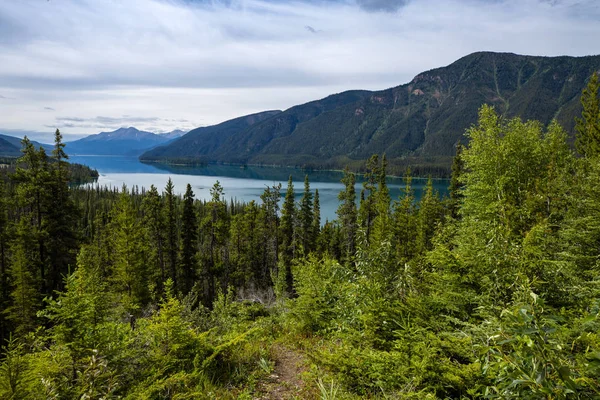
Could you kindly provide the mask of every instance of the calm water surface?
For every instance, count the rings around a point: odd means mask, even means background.
[[[136,185],[140,188],[149,188],[153,183],[161,192],[170,176],[175,186],[175,191],[181,194],[185,191],[186,185],[190,183],[197,199],[210,200],[210,189],[218,179],[224,190],[225,198],[247,202],[254,200],[260,203],[260,196],[266,187],[282,183],[282,197],[287,187],[288,176],[292,175],[297,201],[302,197],[304,177],[308,173],[311,190],[319,189],[322,221],[335,219],[339,203],[337,197],[343,186],[340,182],[343,173],[334,171],[320,171],[308,172],[294,168],[246,167],[212,165],[201,167],[186,167],[158,164],[143,164],[136,157],[114,156],[71,156],[70,161],[87,165],[98,170],[100,174],[98,185],[121,188],[123,184],[130,188]],[[388,182],[392,199],[398,199],[404,184],[401,178],[390,178]],[[434,187],[444,196],[447,192],[448,180],[434,180]],[[427,181],[420,179],[413,179],[413,186],[418,199]],[[358,182],[356,186],[358,196],[362,186]]]

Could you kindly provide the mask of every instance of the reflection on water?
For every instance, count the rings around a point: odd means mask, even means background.
[[[191,184],[197,199],[204,200],[210,199],[210,189],[218,179],[223,188],[226,198],[248,202],[252,200],[260,202],[260,196],[266,187],[282,183],[282,196],[286,191],[288,177],[292,174],[297,201],[302,197],[304,176],[308,175],[312,191],[319,189],[322,221],[335,219],[338,205],[337,196],[344,186],[339,182],[343,173],[335,171],[304,171],[299,169],[267,167],[213,165],[193,167],[158,164],[144,164],[134,157],[112,156],[71,156],[70,161],[87,165],[98,170],[100,174],[98,184],[116,187],[120,187],[124,184],[130,187],[135,186],[149,188],[152,184],[161,190],[165,185],[169,177],[172,179],[177,193],[184,193],[187,182]],[[398,199],[404,184],[402,178],[389,178],[388,183],[392,199]],[[443,196],[447,193],[448,180],[436,180],[433,185]],[[412,184],[417,198],[419,198],[426,181],[421,179],[415,179]],[[357,197],[360,192],[361,184],[357,183]]]

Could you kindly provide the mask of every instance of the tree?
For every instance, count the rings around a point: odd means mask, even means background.
[[[340,204],[337,210],[337,214],[341,227],[341,233],[343,237],[343,252],[345,263],[351,263],[356,250],[357,213],[356,204],[355,175],[347,167],[344,171],[344,175],[341,181],[344,185],[344,190],[338,194]]]
[[[170,275],[169,275],[175,288],[178,288],[177,272],[178,234],[177,219],[176,204],[175,206],[176,199],[174,191],[174,185],[170,177],[169,178],[163,195],[165,203],[164,208],[167,238],[166,236],[166,252]]]
[[[310,187],[308,175],[305,175],[303,196],[301,200],[298,215],[298,219],[300,231],[300,239],[302,246],[302,251],[306,254],[313,250],[314,246],[312,238],[313,238],[312,230],[313,224],[313,196]]]
[[[193,287],[196,277],[196,254],[198,245],[197,231],[198,227],[196,215],[194,207],[194,194],[190,184],[187,185],[183,200],[182,228],[181,233],[181,252],[180,259],[182,275],[181,286],[183,294],[187,294]]]
[[[581,102],[583,109],[581,118],[576,118],[576,146],[578,151],[586,157],[596,157],[600,155],[600,107],[598,93],[599,86],[598,73],[595,71],[589,80],[587,87],[582,91]]]
[[[22,142],[22,157],[17,160],[17,167],[12,178],[17,183],[16,196],[17,204],[24,217],[29,219],[32,226],[31,234],[36,241],[37,253],[35,268],[39,271],[41,293],[51,294],[52,290],[47,283],[48,260],[47,249],[47,239],[48,233],[46,229],[45,222],[50,191],[47,190],[50,179],[47,156],[43,148],[36,151],[32,143],[25,136]]]
[[[40,302],[39,282],[36,267],[39,263],[38,257],[39,253],[36,252],[34,236],[31,229],[30,223],[26,217],[22,217],[19,222],[12,246],[12,256],[9,274],[12,289],[11,294],[12,303],[3,312],[12,323],[14,327],[14,331],[19,335],[23,335],[33,330],[37,323],[36,315]]]
[[[405,183],[400,199],[394,202],[393,223],[394,240],[393,241],[396,251],[396,256],[401,266],[413,259],[417,252],[417,223],[416,218],[417,210],[415,206],[415,200],[414,191],[412,188],[412,179],[409,169],[404,179]]]
[[[296,212],[294,188],[291,174],[288,180],[287,190],[282,208],[281,219],[281,241],[282,245],[281,262],[285,270],[285,279],[287,286],[288,293],[291,293],[293,289],[293,279],[291,269],[291,260],[295,257],[296,247],[295,234],[294,230],[296,217]]]
[[[62,136],[57,128],[55,135],[55,144],[52,154],[54,161],[51,165],[49,187],[50,195],[48,199],[47,211],[43,226],[47,234],[48,268],[49,266],[47,281],[48,290],[52,292],[62,288],[64,279],[76,262],[76,255],[79,245],[79,239],[75,227],[79,211],[76,207],[69,193],[69,174],[67,161],[68,157],[64,150],[65,145],[62,141]]]
[[[449,188],[449,205],[450,213],[453,218],[458,218],[458,211],[460,207],[460,203],[463,197],[462,192],[463,185],[461,181],[461,178],[464,173],[464,162],[462,158],[463,146],[459,143],[456,147],[456,153],[453,159],[451,170],[451,178]]]
[[[114,252],[114,268],[112,280],[119,293],[124,296],[122,302],[130,312],[135,310],[144,305],[149,301],[147,251],[143,229],[134,209],[130,195],[124,185],[119,199],[111,212],[111,221],[110,228],[112,245]]]
[[[321,227],[320,207],[319,192],[317,188],[315,191],[313,209],[313,220],[311,226],[311,236],[312,250],[316,250]]]
[[[149,272],[155,287],[157,288],[159,294],[163,294],[163,285],[167,278],[165,255],[165,245],[166,239],[165,234],[166,228],[165,215],[162,211],[161,198],[156,187],[152,184],[142,202],[143,222],[147,235],[147,241],[149,245],[149,252],[150,256],[149,260],[150,268]]]
[[[263,243],[265,247],[263,266],[265,267],[260,276],[269,277],[277,268],[277,264],[279,256],[279,215],[278,217],[280,196],[281,182],[271,187],[266,187],[261,197],[262,202],[261,207],[261,222],[263,229]]]

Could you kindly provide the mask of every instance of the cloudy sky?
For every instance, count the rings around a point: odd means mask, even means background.
[[[234,117],[268,109],[281,109],[349,89],[382,89],[408,82],[419,72],[448,64],[472,52],[485,50],[537,55],[600,55],[600,0],[590,0],[189,0],[0,0],[0,132],[17,135],[25,133],[42,140],[57,127],[68,139],[127,126],[158,132],[209,125]]]

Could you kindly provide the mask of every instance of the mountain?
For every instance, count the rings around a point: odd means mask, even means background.
[[[84,138],[71,142],[67,143],[66,150],[68,154],[105,155],[138,155],[149,149],[172,140],[169,136],[172,132],[165,135],[159,135],[151,132],[141,131],[133,127],[121,128],[111,132],[104,132],[88,136]]]
[[[592,72],[600,69],[600,56],[574,57],[551,57],[525,56],[508,53],[478,52],[462,58],[448,66],[420,73],[409,83],[381,91],[349,91],[294,107],[246,127],[228,130],[225,136],[217,127],[228,126],[233,120],[211,127],[202,128],[201,135],[195,130],[170,144],[141,155],[142,160],[162,161],[181,157],[212,162],[339,168],[349,164],[358,168],[371,154],[386,152],[392,172],[400,171],[410,163],[414,172],[435,173],[448,170],[457,141],[465,141],[464,131],[477,121],[478,110],[482,104],[491,104],[504,116],[539,120],[545,125],[555,117],[572,136],[574,129],[574,117],[580,113],[579,96]],[[197,135],[193,146],[184,146],[190,135]]]
[[[167,145],[157,147],[144,153],[141,158],[146,161],[175,160],[181,161],[190,160],[201,162],[216,161],[209,155],[213,152],[221,147],[228,138],[245,130],[254,125],[281,113],[278,109],[245,116],[230,120],[217,125],[197,128],[189,132],[180,138],[175,140]]]
[[[186,134],[188,132],[177,129],[170,132],[163,133],[157,134],[160,136],[169,139],[167,140],[172,140],[180,137]]]
[[[21,152],[22,146],[21,142],[22,138],[12,136],[8,135],[0,134],[0,156],[7,157],[19,157],[23,154]],[[43,147],[49,155],[53,148],[53,145],[43,144],[36,141],[31,141],[35,148]]]

